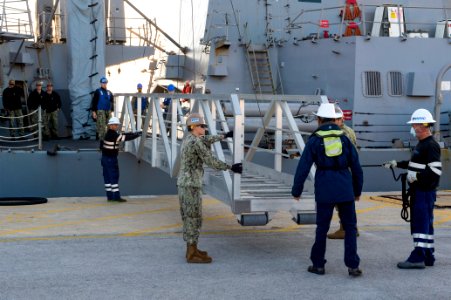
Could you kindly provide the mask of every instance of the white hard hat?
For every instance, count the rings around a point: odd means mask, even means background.
[[[108,125],[118,125],[120,124],[120,120],[116,117],[111,117],[108,122]]]
[[[406,123],[411,124],[417,124],[430,123],[434,123],[436,122],[433,118],[431,113],[428,110],[424,109],[416,109],[411,116],[411,120]]]
[[[319,108],[317,112],[318,113],[313,113],[317,116],[323,118],[332,119],[336,119],[340,118],[344,115],[343,114],[340,108],[336,107],[333,103],[322,103]]]

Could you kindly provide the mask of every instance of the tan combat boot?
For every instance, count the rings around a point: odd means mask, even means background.
[[[327,235],[328,238],[331,239],[344,239],[345,235],[345,232],[342,225],[341,224],[340,222],[340,228],[335,232]]]
[[[205,256],[208,257],[208,253],[207,251],[203,251],[197,248],[197,244],[192,244],[196,246],[197,251],[201,256]],[[187,247],[186,254],[186,258],[188,258],[188,254],[189,244],[186,245],[188,245]]]
[[[203,256],[198,252],[196,244],[187,244],[187,255],[186,259],[188,263],[210,263],[212,262],[212,258],[208,256]]]
[[[344,239],[345,237],[345,232],[340,222],[340,228],[335,232],[327,235],[328,238],[331,239]],[[356,229],[356,235],[358,238],[359,234],[358,228],[356,228]]]

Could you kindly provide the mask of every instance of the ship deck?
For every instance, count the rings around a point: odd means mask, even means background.
[[[351,279],[343,263],[343,241],[328,240],[326,275],[322,277],[306,272],[315,231],[315,225],[297,225],[291,221],[289,213],[279,212],[266,227],[241,227],[228,206],[210,197],[204,197],[203,210],[204,221],[199,247],[207,250],[214,260],[211,265],[191,265],[184,262],[185,245],[182,239],[178,200],[176,196],[128,196],[128,203],[107,203],[103,197],[79,198],[50,198],[48,203],[28,206],[4,206],[0,211],[1,226],[0,231],[2,275],[0,281],[2,288],[2,299],[252,299],[292,299],[301,295],[306,299],[411,299],[425,298],[444,299],[449,297],[450,288],[446,278],[451,277],[451,209],[435,209],[436,249],[436,265],[423,270],[398,270],[395,263],[406,258],[412,248],[408,224],[400,218],[401,207],[396,201],[381,197],[381,194],[368,193],[356,204],[360,235],[358,239],[359,253],[364,274],[361,278]],[[439,203],[451,203],[451,192],[442,190],[439,195]],[[336,214],[332,223],[333,231],[337,226],[338,222]],[[395,196],[399,193],[386,193]]]

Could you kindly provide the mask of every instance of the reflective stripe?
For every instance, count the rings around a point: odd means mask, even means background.
[[[124,142],[126,137],[125,135],[121,134],[120,134],[117,139],[116,142]]]
[[[110,192],[108,191],[112,191],[112,189],[110,188],[105,188],[105,191]]]
[[[115,189],[110,190],[113,192],[119,192],[119,188]]]
[[[442,167],[442,163],[437,161],[438,162],[432,162],[428,164],[428,166],[433,167]]]
[[[432,167],[430,168],[431,170],[432,171],[439,176],[441,176],[442,172],[442,171],[436,168]]]
[[[114,150],[115,149],[119,146],[118,145],[116,142],[106,141],[104,139],[103,144],[103,148],[106,149]]]
[[[434,243],[430,243],[418,242],[414,242],[414,247],[426,248],[431,249],[429,248],[434,248]]]
[[[429,240],[433,240],[434,238],[434,236],[433,235],[429,235],[420,233],[416,233],[412,234],[412,237],[415,238],[425,239]]]
[[[435,162],[432,162],[428,164],[428,165],[433,172],[439,176],[441,176],[442,175],[442,171],[439,169],[437,169],[442,167],[442,163],[438,161]],[[436,168],[437,167],[439,168]]]
[[[425,169],[426,167],[426,165],[413,162],[410,161],[408,165],[410,167],[418,169]]]
[[[324,131],[320,130],[322,131],[317,131],[315,134],[321,137],[335,137],[340,136],[344,134],[342,130],[332,130]]]

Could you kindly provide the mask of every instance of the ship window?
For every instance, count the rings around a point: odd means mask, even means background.
[[[382,95],[381,78],[380,72],[376,71],[367,71],[362,73],[363,85],[363,92],[364,96],[369,97],[381,97]]]
[[[390,71],[388,74],[388,92],[390,96],[402,96],[403,94],[403,80],[402,73],[398,71]]]

